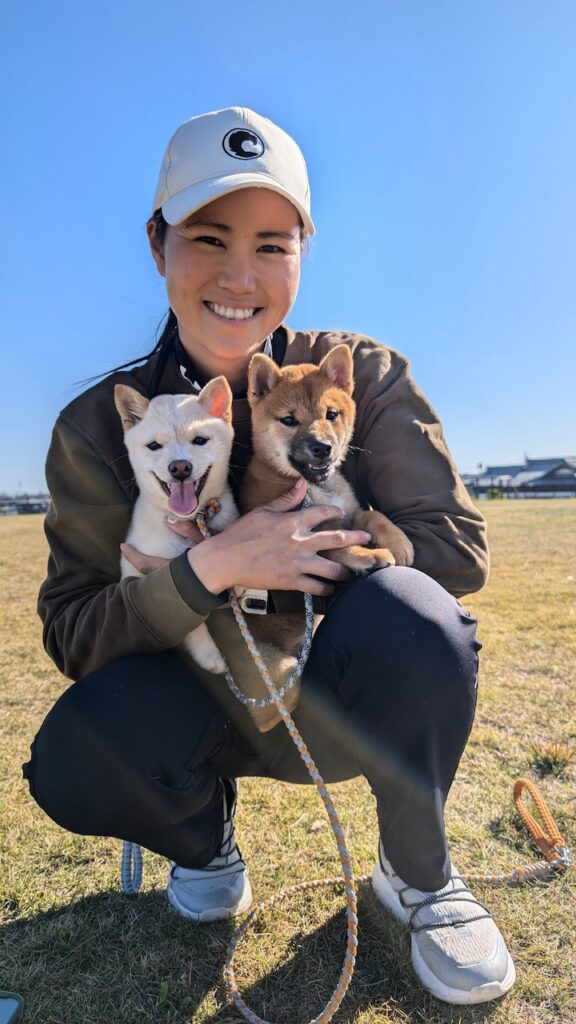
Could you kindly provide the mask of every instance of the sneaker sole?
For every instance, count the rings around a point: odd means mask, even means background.
[[[423,959],[413,939],[411,945],[412,964],[415,972],[423,987],[439,1000],[456,1005],[468,1005],[484,1003],[502,997],[513,986],[516,976],[515,968],[509,953],[507,972],[502,982],[491,982],[476,987],[469,991],[451,988],[445,985],[432,973]]]
[[[483,1003],[503,996],[513,985],[516,977],[515,967],[509,954],[506,974],[502,982],[491,982],[468,991],[451,988],[443,983],[433,974],[421,955],[413,935],[411,938],[411,957],[414,970],[423,987],[435,997],[445,1002],[458,1005],[469,1005]],[[372,887],[380,902],[402,923],[407,924],[409,919],[409,912],[403,907],[378,863],[374,867],[372,875]]]
[[[172,907],[182,916],[198,922],[207,923],[230,918],[245,912],[251,907],[253,899],[250,881],[246,878],[242,897],[238,904],[232,908],[226,907],[222,907],[210,908],[203,911],[195,912],[186,907],[179,901],[174,892],[172,886],[168,885],[167,890],[167,898]]]

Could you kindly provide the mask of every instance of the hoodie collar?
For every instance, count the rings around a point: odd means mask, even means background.
[[[173,344],[175,357],[181,377],[188,383],[195,394],[201,391],[209,379],[201,373],[183,346],[179,336],[176,331]],[[273,359],[280,367],[283,363],[287,342],[286,329],[280,325],[273,334],[268,336],[262,351]],[[234,398],[246,398],[246,392],[245,388],[234,394]]]

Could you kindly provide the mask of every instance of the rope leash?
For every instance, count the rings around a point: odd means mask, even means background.
[[[305,890],[338,885],[345,885],[347,929],[346,950],[339,980],[330,998],[319,1015],[308,1024],[329,1024],[349,989],[354,969],[358,944],[357,883],[368,881],[371,875],[354,876],[340,821],[330,795],[309,751],[282,699],[287,690],[299,679],[306,663],[312,641],[313,627],[312,597],[304,594],[306,614],[305,638],[296,666],[287,681],[277,690],[250,632],[236,596],[231,594],[230,603],[242,634],[269,693],[267,698],[258,699],[245,696],[228,671],[225,676],[229,688],[243,704],[254,707],[264,707],[274,703],[300,754],[323,802],[337,845],[342,867],[342,876],[306,881],[280,891],[254,907],[235,932],[227,947],[224,976],[229,997],[249,1024],[271,1024],[255,1013],[244,1001],[239,991],[233,966],[233,959],[238,945],[248,930],[265,911]],[[461,874],[460,878],[466,883],[485,884],[513,884],[551,877],[555,872],[566,870],[570,864],[570,851],[537,787],[531,780],[522,778],[515,783],[513,796],[516,808],[546,859],[497,875]],[[142,853],[138,844],[124,841],[121,866],[121,887],[126,894],[136,894],[139,890],[142,878]],[[207,509],[195,519],[204,538],[211,536],[206,521],[219,510],[219,503],[213,499]],[[523,789],[527,789],[542,820],[543,828],[525,806],[522,797]],[[307,497],[303,505],[310,505]]]
[[[339,980],[330,998],[319,1016],[313,1019],[318,1024],[328,1024],[336,1012],[348,990],[354,970],[358,941],[357,892],[356,885],[342,827],[329,792],[282,698],[289,688],[300,678],[307,660],[313,633],[313,611],[311,595],[305,595],[306,622],[304,642],[294,670],[280,689],[276,689],[266,665],[258,650],[235,595],[231,594],[230,603],[244,639],[268,690],[270,696],[259,699],[246,697],[238,687],[229,672],[225,677],[231,690],[243,704],[261,707],[274,703],[300,754],[323,802],[337,845],[344,877],[323,880],[319,884],[343,883],[346,896],[347,934],[345,955]],[[227,949],[224,976],[229,996],[243,1016],[252,1024],[268,1024],[245,1003],[239,992],[232,962],[238,942],[265,907],[281,902],[293,892],[312,887],[318,887],[318,883],[306,882],[281,892],[254,908],[232,937]],[[200,513],[196,521],[204,538],[211,536],[206,521],[214,510],[207,513]],[[312,504],[307,495],[303,502],[304,508]]]
[[[570,850],[565,839],[561,834],[536,784],[531,779],[521,778],[516,781],[513,790],[513,799],[517,811],[535,840],[536,844],[544,854],[545,859],[532,864],[519,867],[507,873],[491,875],[462,874],[462,879],[468,883],[499,884],[521,884],[532,880],[549,878],[556,872],[566,870],[570,865]],[[531,812],[526,809],[522,796],[524,789],[528,791],[541,818],[543,826],[538,822]]]
[[[230,672],[225,672],[225,678],[229,688],[241,703],[247,706],[262,708],[277,702],[300,679],[309,655],[313,637],[313,607],[311,595],[304,594],[305,612],[305,634],[303,644],[294,669],[288,678],[279,689],[275,689],[270,678],[267,667],[256,645],[236,596],[231,594],[229,600],[242,635],[262,677],[266,682],[266,676],[270,681],[271,688],[268,697],[260,698],[253,698],[244,694],[237,685]]]
[[[127,895],[135,895],[139,892],[142,882],[143,868],[142,853],[141,848],[138,844],[124,840],[122,850],[120,874],[120,883],[122,891]]]

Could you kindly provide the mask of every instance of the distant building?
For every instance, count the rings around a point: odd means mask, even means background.
[[[576,497],[576,456],[540,459],[526,458],[524,465],[505,465],[487,466],[477,475],[468,474],[463,476],[463,481],[470,492],[475,498],[498,497],[517,498],[538,497],[542,498],[565,497]]]
[[[16,496],[0,495],[0,515],[18,515],[38,513],[46,513],[48,509],[50,501],[49,495],[45,494],[37,494],[33,495],[22,495]]]

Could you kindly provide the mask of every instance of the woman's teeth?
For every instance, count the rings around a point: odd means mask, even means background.
[[[257,308],[244,309],[228,307],[209,302],[205,302],[209,309],[218,315],[228,319],[239,320],[245,320],[251,317],[257,312]]]

